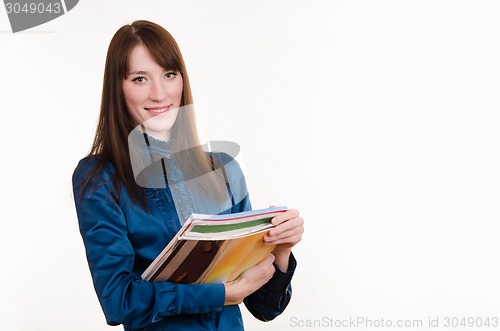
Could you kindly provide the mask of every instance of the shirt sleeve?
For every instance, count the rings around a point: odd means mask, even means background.
[[[291,299],[292,293],[291,280],[296,267],[296,261],[292,253],[289,259],[289,269],[285,272],[281,271],[276,264],[274,265],[276,270],[272,278],[258,290],[246,298],[244,300],[244,304],[253,316],[263,321],[270,321],[279,315],[284,311]]]
[[[94,164],[87,158],[80,162],[73,175],[73,189],[78,220],[95,289],[106,318],[108,324],[113,325],[123,324],[131,328],[141,328],[159,321],[165,317],[183,314],[197,314],[221,311],[224,304],[225,290],[223,284],[189,285],[164,282],[152,282],[141,280],[140,275],[133,273],[134,259],[134,249],[127,235],[128,231],[126,218],[121,209],[119,195],[111,181],[110,167],[94,175],[85,189],[81,192],[83,182],[91,173]]]

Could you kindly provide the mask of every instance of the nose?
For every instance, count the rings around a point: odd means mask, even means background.
[[[150,99],[154,101],[162,101],[166,98],[167,94],[166,87],[159,81],[153,81],[151,85],[150,92]]]

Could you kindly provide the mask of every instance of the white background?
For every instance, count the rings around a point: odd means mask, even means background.
[[[198,116],[206,139],[236,141],[243,150],[239,158],[244,167],[254,208],[283,204],[299,209],[306,221],[306,233],[295,251],[299,263],[294,282],[294,296],[286,312],[271,323],[260,323],[244,312],[248,330],[292,330],[312,320],[365,317],[374,320],[422,319],[425,330],[428,318],[473,316],[484,318],[500,315],[499,217],[500,181],[500,95],[500,1],[367,1],[287,0],[219,1],[164,1],[82,0],[73,10],[53,21],[24,32],[12,34],[5,10],[0,7],[1,113],[1,137],[0,330],[108,330],[92,286],[74,209],[71,185],[72,170],[90,148],[98,114],[105,54],[111,37],[120,26],[138,19],[149,19],[166,27],[176,38],[184,54],[190,76]],[[333,329],[325,324],[315,329]]]

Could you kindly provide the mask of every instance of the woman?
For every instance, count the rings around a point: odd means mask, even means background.
[[[174,39],[164,28],[147,21],[137,21],[119,29],[111,40],[106,60],[100,116],[92,149],[87,157],[80,161],[73,175],[73,185],[78,218],[95,289],[109,325],[123,324],[126,330],[243,330],[243,323],[238,305],[227,304],[242,301],[255,317],[264,321],[271,320],[282,312],[290,301],[291,291],[290,281],[296,265],[290,249],[302,239],[303,221],[296,210],[291,209],[274,219],[275,226],[265,237],[266,244],[277,245],[269,257],[231,282],[223,284],[182,284],[143,281],[140,276],[157,255],[177,232],[189,213],[234,213],[251,209],[243,175],[237,163],[229,155],[222,153],[205,153],[200,146],[196,131],[189,82],[182,56]]]

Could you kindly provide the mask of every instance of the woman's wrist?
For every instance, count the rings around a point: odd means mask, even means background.
[[[225,301],[224,305],[230,305],[237,304],[241,303],[243,299],[240,290],[241,287],[237,284],[241,281],[238,279],[235,280],[224,284],[225,288]]]
[[[273,251],[273,255],[275,256],[275,260],[274,262],[281,272],[285,272],[288,271],[290,254],[291,254],[291,248],[282,248],[278,245]]]

